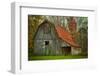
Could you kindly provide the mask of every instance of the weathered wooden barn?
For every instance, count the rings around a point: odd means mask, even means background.
[[[34,50],[33,54],[36,55],[51,55],[49,56],[56,55],[61,55],[76,54],[74,53],[78,54],[79,52],[80,51],[76,49],[80,49],[80,47],[77,43],[76,45],[74,38],[69,34],[71,33],[67,32],[64,28],[60,26],[56,26],[47,20],[46,20],[41,24],[40,24],[38,28],[36,34],[35,32],[34,41]]]

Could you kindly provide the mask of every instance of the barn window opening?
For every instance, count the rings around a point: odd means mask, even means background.
[[[45,41],[45,45],[49,45],[49,41]]]

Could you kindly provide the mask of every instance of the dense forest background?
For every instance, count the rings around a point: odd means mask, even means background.
[[[34,42],[33,38],[36,32],[39,25],[45,20],[47,20],[53,23],[55,27],[57,25],[64,27],[65,29],[66,30],[71,33],[71,35],[75,38],[76,42],[80,45],[83,53],[86,54],[88,53],[88,17],[81,17],[67,16],[48,16],[34,15],[28,15],[28,49],[29,55],[33,53],[32,52],[34,47],[33,41]],[[75,25],[73,25],[74,22]]]

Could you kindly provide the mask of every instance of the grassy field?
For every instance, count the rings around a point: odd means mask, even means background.
[[[87,56],[77,55],[69,55],[67,56],[30,56],[28,60],[30,61],[33,60],[51,60],[64,59],[80,59],[89,58]]]

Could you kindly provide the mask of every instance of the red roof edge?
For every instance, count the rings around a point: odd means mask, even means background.
[[[73,47],[75,47],[80,48],[80,47],[75,41],[75,40],[71,34],[66,30],[62,27],[57,25],[58,26],[55,26],[57,33],[59,37],[59,38],[66,42],[68,44],[72,46]]]

